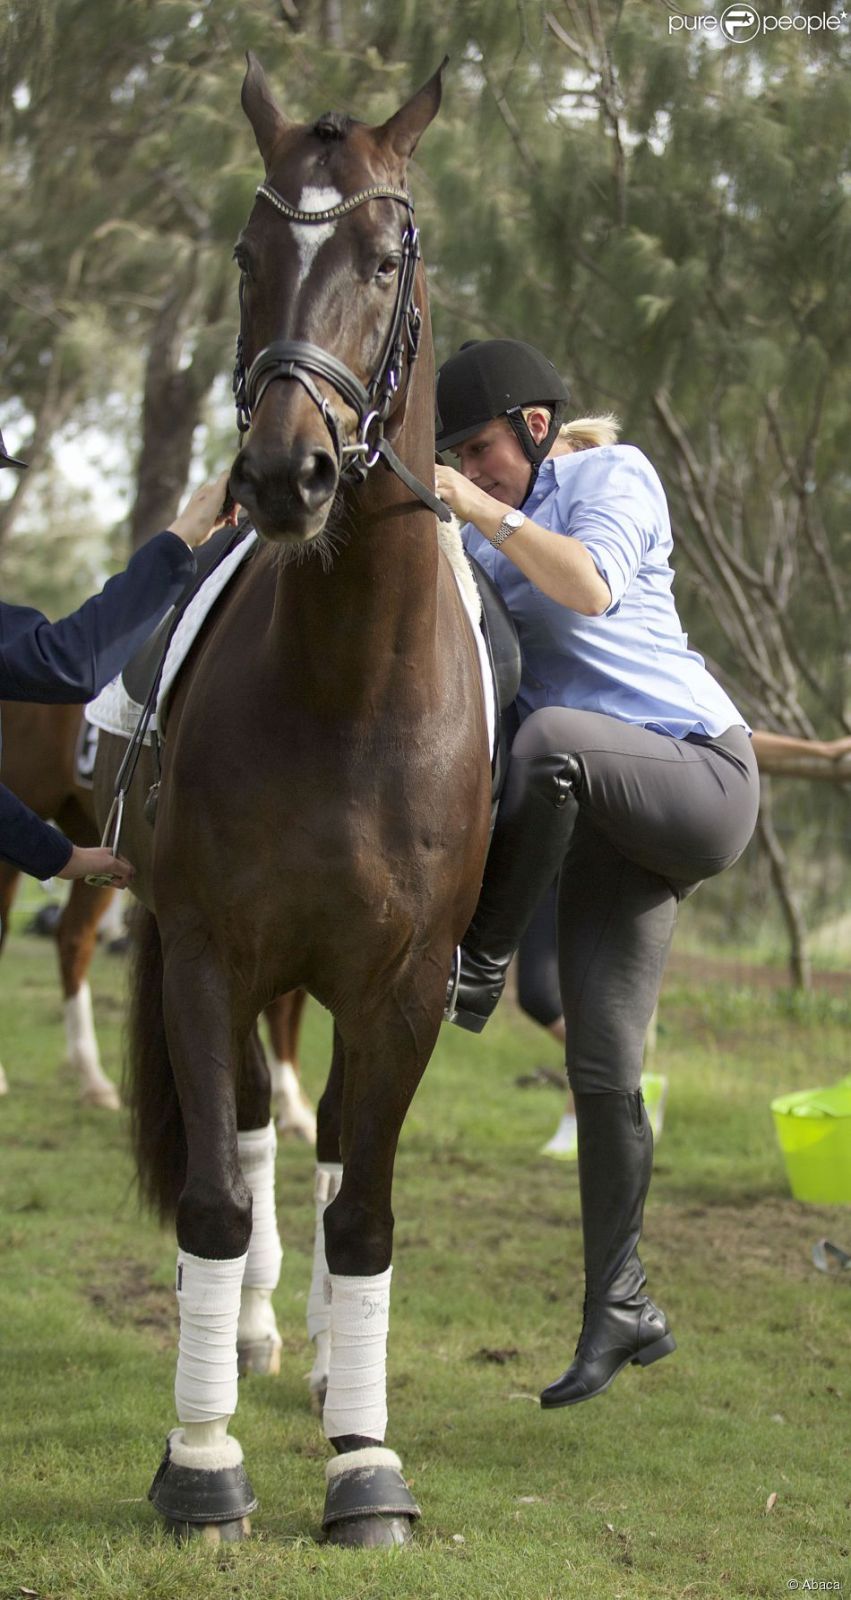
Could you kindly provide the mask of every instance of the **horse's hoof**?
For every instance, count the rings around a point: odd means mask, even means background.
[[[248,1517],[221,1523],[205,1523],[177,1522],[167,1518],[163,1520],[177,1542],[184,1543],[197,1539],[213,1544],[236,1542],[240,1542],[251,1536],[251,1523]]]
[[[266,1376],[279,1376],[281,1365],[281,1344],[271,1338],[237,1345],[238,1377],[251,1375]]]
[[[389,1547],[407,1543],[412,1538],[412,1525],[421,1513],[403,1478],[399,1457],[379,1445],[345,1453],[326,1464],[326,1497],[323,1518],[323,1531],[328,1543],[361,1548],[378,1546]]]
[[[411,1541],[413,1534],[413,1523],[411,1518],[406,1516],[391,1517],[367,1516],[334,1523],[325,1534],[325,1543],[352,1548],[390,1547],[403,1545]]]
[[[82,1091],[81,1098],[82,1103],[88,1107],[113,1111],[121,1110],[121,1102],[117,1089],[107,1081],[104,1085],[88,1088]]]
[[[191,1448],[185,1444],[182,1429],[176,1429],[167,1438],[165,1453],[148,1493],[148,1498],[179,1540],[201,1534],[215,1542],[230,1542],[246,1537],[251,1528],[247,1520],[258,1504],[244,1466],[241,1448],[236,1440],[228,1438],[216,1449]],[[205,1532],[214,1527],[218,1532]]]
[[[317,1130],[316,1117],[309,1108],[288,1108],[279,1114],[276,1124],[276,1128],[279,1135],[297,1138],[315,1147]]]
[[[311,1411],[320,1418],[323,1416],[327,1389],[328,1380],[326,1376],[322,1382],[316,1385],[310,1384],[309,1394]]]

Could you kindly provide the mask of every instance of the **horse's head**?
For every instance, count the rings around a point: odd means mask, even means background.
[[[341,477],[368,459],[384,418],[404,402],[408,366],[416,350],[418,314],[411,301],[418,251],[405,180],[409,158],[439,107],[442,69],[386,123],[373,128],[338,113],[327,113],[310,126],[290,124],[277,105],[259,62],[250,54],[241,98],[265,163],[266,177],[234,252],[240,271],[241,333],[236,397],[251,428],[231,470],[230,490],[267,539],[303,544],[323,531]]]

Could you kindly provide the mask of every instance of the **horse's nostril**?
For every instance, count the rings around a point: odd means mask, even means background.
[[[327,451],[317,450],[307,454],[293,473],[293,483],[299,498],[307,510],[316,510],[334,493],[337,483],[337,468],[334,459]]]

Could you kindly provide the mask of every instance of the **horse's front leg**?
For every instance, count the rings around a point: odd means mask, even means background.
[[[345,1052],[339,1032],[335,1026],[332,1059],[328,1080],[318,1105],[317,1156],[314,1187],[315,1225],[312,1275],[307,1307],[307,1331],[314,1348],[313,1365],[308,1379],[311,1403],[315,1411],[322,1414],[327,1389],[330,1355],[330,1295],[328,1291],[328,1270],[325,1251],[324,1215],[328,1206],[339,1193],[343,1171],[340,1153]]]
[[[179,1096],[187,1146],[186,1179],[177,1206],[177,1294],[181,1327],[174,1397],[179,1427],[170,1433],[165,1457],[149,1493],[153,1503],[181,1537],[202,1530],[208,1538],[239,1539],[249,1531],[248,1517],[256,1505],[238,1441],[229,1435],[228,1426],[237,1404],[237,1328],[252,1222],[252,1194],[241,1168],[237,1132],[235,1064],[244,1048],[254,1018],[236,1016],[227,973],[217,960],[210,937],[199,927],[164,940],[163,1013],[169,1054]]]
[[[278,1375],[282,1344],[272,1303],[272,1294],[277,1287],[283,1254],[278,1230],[275,1193],[276,1128],[271,1116],[272,1086],[269,1069],[256,1029],[251,1030],[240,1065],[237,1087],[238,1152],[241,1170],[252,1195],[252,1226],[243,1281],[237,1339],[238,1370],[241,1377],[251,1374]]]
[[[302,1085],[298,1055],[300,1028],[306,997],[305,989],[296,989],[280,996],[264,1009],[271,1052],[270,1067],[274,1110],[279,1133],[291,1134],[313,1145],[316,1140],[316,1116]]]
[[[58,957],[65,1003],[64,1008],[68,1062],[79,1079],[81,1098],[85,1104],[116,1111],[120,1106],[119,1092],[103,1071],[95,1032],[88,972],[94,955],[98,926],[115,893],[111,888],[94,888],[78,880],[72,884],[71,891],[58,925],[57,936]]]
[[[329,1541],[356,1546],[405,1543],[420,1512],[404,1481],[398,1456],[383,1446],[387,1423],[386,1358],[389,1315],[393,1222],[391,1195],[396,1148],[403,1121],[438,1034],[449,954],[444,962],[423,964],[416,975],[355,1026],[340,1024],[345,1050],[342,1132],[343,1175],[339,1193],[325,1211],[324,1224],[330,1298],[330,1368],[323,1418],[326,1436],[339,1454],[328,1464],[324,1525]]]

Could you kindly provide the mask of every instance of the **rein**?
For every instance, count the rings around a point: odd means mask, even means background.
[[[280,379],[292,379],[300,383],[320,411],[333,443],[339,476],[344,482],[361,483],[380,458],[441,521],[450,521],[451,511],[400,460],[385,434],[385,425],[401,383],[406,355],[409,371],[417,357],[422,327],[422,312],[413,302],[414,282],[421,251],[412,202],[405,189],[374,187],[362,190],[324,211],[300,212],[265,182],[255,190],[289,221],[316,226],[336,220],[373,199],[390,199],[404,206],[408,215],[402,238],[402,258],[393,313],[376,372],[365,386],[337,357],[308,341],[278,340],[261,349],[246,372],[241,328],[237,340],[233,390],[240,436],[249,430],[252,417],[271,383]],[[345,445],[335,413],[313,380],[315,376],[330,382],[357,416],[357,442]]]

